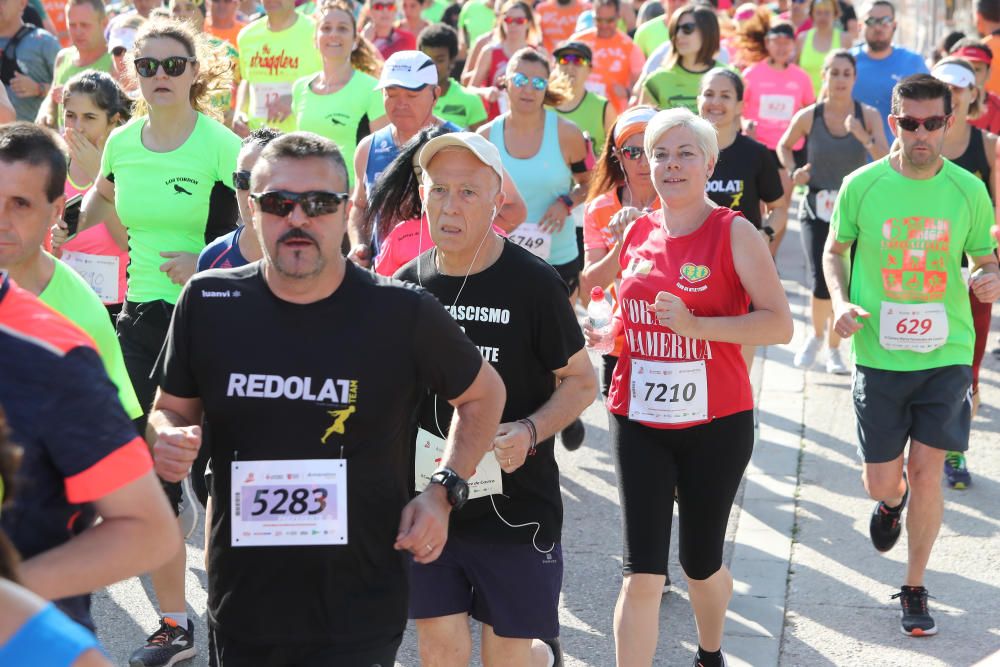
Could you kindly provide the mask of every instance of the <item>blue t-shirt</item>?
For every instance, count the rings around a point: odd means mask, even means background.
[[[913,74],[929,72],[920,54],[898,46],[894,46],[891,54],[886,58],[880,60],[872,59],[862,46],[856,46],[851,49],[857,60],[857,75],[853,93],[854,99],[876,108],[883,119],[886,138],[891,146],[894,137],[890,129],[887,118],[890,113],[893,86],[905,77]]]
[[[15,55],[20,71],[38,83],[51,84],[54,77],[54,63],[61,46],[57,38],[43,29],[37,28],[25,35],[15,48]],[[33,122],[44,99],[42,96],[18,97],[7,84],[6,92],[15,111],[17,120]],[[11,39],[3,36],[0,40],[0,52],[7,47]]]
[[[24,623],[6,643],[0,646],[0,665],[31,665],[35,667],[70,667],[85,651],[101,648],[93,633],[71,620],[50,603]]]
[[[242,255],[238,244],[240,236],[245,228],[245,225],[240,225],[237,229],[217,238],[205,247],[199,255],[196,268],[198,272],[213,268],[233,268],[249,264],[248,260]]]

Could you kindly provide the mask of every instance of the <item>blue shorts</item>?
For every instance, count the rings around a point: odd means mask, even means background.
[[[476,620],[492,627],[496,635],[509,638],[554,638],[559,636],[558,606],[563,574],[561,546],[558,542],[548,554],[539,553],[532,544],[485,544],[449,537],[441,556],[431,564],[423,565],[411,561],[409,615],[410,619],[429,619],[467,612]]]

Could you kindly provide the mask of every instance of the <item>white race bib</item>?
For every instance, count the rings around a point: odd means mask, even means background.
[[[431,475],[440,467],[446,444],[445,440],[421,428],[418,431],[415,452],[414,489],[419,492],[425,488],[430,481]],[[499,463],[492,451],[486,454],[477,466],[475,472],[467,481],[470,499],[502,493],[502,478]]]
[[[794,114],[795,97],[788,95],[781,95],[767,94],[760,97],[759,117],[761,120],[776,121],[786,121],[791,120]]]
[[[104,304],[116,304],[121,302],[119,291],[119,256],[98,255],[71,251],[63,251],[61,259],[83,277]]]
[[[601,96],[607,98],[609,97],[607,93],[607,86],[603,81],[594,79],[593,77],[589,77],[584,85],[585,90]]]
[[[949,333],[949,325],[944,303],[901,304],[887,301],[882,301],[880,313],[880,345],[887,350],[906,350],[923,353],[933,351],[946,343]]]
[[[268,546],[347,545],[347,528],[346,461],[342,459],[235,461],[231,463],[231,547]]]
[[[632,420],[651,423],[677,424],[707,420],[707,373],[705,361],[681,362],[663,362],[632,359],[631,363],[629,416]]]
[[[537,223],[522,223],[508,237],[510,241],[524,248],[542,260],[548,260],[551,254],[552,238],[551,233],[542,231]]]
[[[290,97],[292,94],[292,82],[272,82],[270,83],[256,83],[252,84],[254,105],[253,106],[253,117],[259,119],[266,120],[268,117],[268,105],[279,101],[282,96]]]
[[[816,193],[815,202],[816,200],[816,210],[814,212],[818,219],[828,222],[831,220],[835,202],[838,192],[837,190],[821,190]]]

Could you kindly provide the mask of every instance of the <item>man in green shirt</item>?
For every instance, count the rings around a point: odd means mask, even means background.
[[[61,218],[65,202],[63,190],[66,173],[66,161],[60,139],[49,130],[28,123],[20,122],[8,126],[0,142],[0,149],[19,154],[10,147],[15,145],[25,153],[25,159],[17,161],[18,180],[4,181],[0,199],[13,202],[0,208],[0,265],[20,287],[36,295],[45,303],[84,330],[94,341],[107,373],[118,389],[119,398],[126,413],[133,420],[143,413],[128,376],[122,352],[106,309],[88,283],[70,268],[43,250],[42,245],[51,226]]]
[[[953,122],[950,87],[925,74],[904,77],[893,90],[889,122],[900,146],[888,156],[848,175],[837,196],[824,258],[824,270],[833,301],[835,331],[843,337],[852,337],[856,369],[853,392],[866,492],[877,502],[868,527],[873,545],[882,553],[892,548],[900,535],[903,510],[909,500],[907,572],[900,592],[902,632],[910,636],[934,635],[938,630],[928,610],[924,574],[943,516],[941,478],[946,452],[967,450],[971,418],[970,387],[974,337],[967,285],[960,270],[963,253],[975,264],[970,282],[974,297],[989,303],[1000,297],[1000,272],[990,231],[994,215],[989,195],[981,179],[941,157],[945,134]],[[851,244],[857,245],[848,281]],[[904,474],[904,451],[909,440],[909,455]]]
[[[421,31],[418,40],[418,49],[431,58],[437,68],[438,74],[438,84],[442,91],[434,107],[434,115],[470,131],[474,131],[487,120],[487,113],[481,97],[468,91],[458,82],[449,76],[459,52],[458,33],[452,28],[444,24],[434,24]]]
[[[112,73],[112,61],[105,35],[107,20],[104,4],[101,0],[70,0],[66,6],[66,20],[72,44],[58,52],[55,60],[53,84],[39,110],[36,122],[52,128],[62,127],[62,88],[67,81],[78,73],[88,69]]]

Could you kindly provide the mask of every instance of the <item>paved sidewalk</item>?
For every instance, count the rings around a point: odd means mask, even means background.
[[[731,520],[725,556],[736,581],[724,645],[732,664],[759,667],[843,666],[862,665],[921,667],[999,663],[1000,627],[1000,411],[990,404],[1000,405],[1000,364],[988,354],[982,377],[983,405],[974,426],[970,465],[975,484],[966,492],[947,490],[943,531],[931,559],[927,582],[940,634],[934,638],[912,639],[900,634],[897,602],[888,599],[902,581],[906,535],[888,556],[875,553],[866,533],[872,504],[861,487],[848,378],[796,370],[790,360],[804,336],[808,296],[797,224],[792,221],[779,258],[779,267],[797,323],[793,344],[759,351],[752,378],[759,393],[759,439]],[[596,401],[584,414],[588,435],[584,447],[570,454],[557,444],[557,458],[563,474],[565,575],[560,614],[567,666],[613,666],[612,612],[621,582],[621,518],[604,408]],[[95,595],[95,614],[101,637],[116,663],[125,665],[129,654],[156,625],[149,587],[133,579]],[[694,625],[676,552],[676,529],[669,568],[675,585],[663,598],[657,666],[690,666],[696,645]],[[201,654],[189,665],[207,666],[204,621],[206,580],[198,534],[189,543],[188,612],[198,616],[197,641]],[[413,632],[408,630],[396,664],[412,667],[419,665]],[[265,613],[281,613],[261,601]]]

